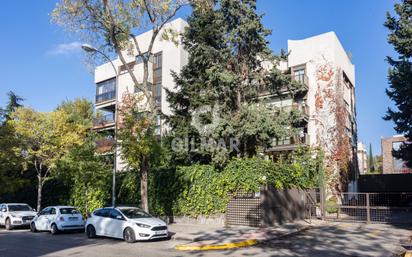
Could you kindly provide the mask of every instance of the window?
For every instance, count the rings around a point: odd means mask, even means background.
[[[113,219],[117,219],[118,216],[121,216],[123,219],[123,216],[120,212],[115,209],[111,209],[109,215],[109,217]]]
[[[39,215],[49,215],[51,210],[51,208],[46,208],[42,210]]]
[[[162,52],[160,52],[155,54],[154,53],[153,64],[153,69],[158,69],[162,68]]]
[[[32,211],[32,208],[29,206],[25,204],[23,205],[9,205],[9,211]]]
[[[100,209],[95,211],[94,214],[95,216],[104,217],[109,217],[109,215],[110,209],[108,209],[104,208],[106,209]]]
[[[106,93],[115,91],[116,87],[116,82],[115,78],[114,78],[98,83],[97,84],[97,88],[96,95],[100,95]]]
[[[305,82],[305,68],[300,68],[296,70],[294,70],[293,74],[295,82],[296,81],[303,83]]]
[[[97,83],[96,94],[96,103],[98,103],[110,100],[115,99],[116,95],[116,80],[117,79],[113,78],[99,83]]]
[[[60,211],[61,214],[79,214],[79,211],[77,209],[73,208],[61,208]]]

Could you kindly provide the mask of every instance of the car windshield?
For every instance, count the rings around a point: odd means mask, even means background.
[[[132,219],[141,218],[148,218],[152,217],[151,215],[147,213],[140,209],[136,208],[120,208],[121,212],[128,218]]]
[[[78,214],[80,213],[77,209],[73,208],[60,208],[60,213],[63,214]]]
[[[8,208],[9,206],[9,211],[11,212],[26,211],[31,211],[33,210],[30,206],[26,205],[9,205]]]

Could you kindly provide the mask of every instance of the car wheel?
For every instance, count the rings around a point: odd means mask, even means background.
[[[33,221],[30,225],[30,231],[34,233],[38,232],[37,231],[36,227],[34,222]]]
[[[8,230],[12,230],[13,228],[13,226],[12,226],[10,218],[7,218],[5,222],[5,229]]]
[[[51,227],[51,234],[54,235],[58,233],[59,231],[56,224],[52,224]]]
[[[134,229],[128,228],[127,227],[124,231],[124,240],[128,243],[134,243],[136,241],[135,234],[133,230]]]
[[[96,232],[95,228],[91,225],[88,225],[86,231],[87,237],[90,238],[95,238],[96,236]]]

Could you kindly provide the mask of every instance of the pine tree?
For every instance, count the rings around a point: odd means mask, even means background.
[[[372,145],[370,142],[369,151],[369,171],[373,171],[375,170],[374,165],[374,159],[372,149]]]
[[[216,140],[223,140],[228,145],[231,138],[237,138],[240,142],[239,151],[228,151],[222,148],[212,151],[198,151],[189,153],[174,151],[174,159],[188,163],[195,162],[209,163],[211,161],[221,164],[233,156],[255,156],[258,150],[268,146],[273,138],[286,137],[295,130],[289,129],[300,120],[299,114],[295,111],[284,113],[271,111],[258,97],[262,90],[277,92],[282,86],[299,90],[301,85],[290,80],[290,76],[281,72],[276,68],[276,64],[286,56],[276,56],[270,51],[266,38],[270,33],[261,23],[262,16],[256,13],[256,0],[221,0],[212,8],[200,11],[195,9],[188,20],[189,26],[183,37],[184,45],[189,54],[188,64],[183,69],[179,75],[174,75],[177,86],[177,91],[168,93],[168,100],[174,112],[169,118],[169,122],[172,128],[172,137],[191,138],[207,137]],[[273,68],[269,69],[264,67],[263,62],[272,64]]]
[[[387,15],[387,19],[384,25],[389,29],[388,42],[392,45],[399,55],[397,58],[387,57],[387,61],[391,66],[388,77],[390,88],[386,90],[387,95],[395,102],[396,110],[389,108],[384,118],[386,120],[392,120],[395,124],[395,129],[397,133],[404,134],[409,141],[412,140],[412,64],[411,60],[412,54],[412,0],[404,0],[395,5],[396,16],[392,16],[389,12]],[[393,153],[395,157],[405,160],[407,166],[412,167],[412,143],[402,145],[399,150]]]

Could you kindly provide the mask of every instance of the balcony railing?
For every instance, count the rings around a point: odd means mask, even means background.
[[[97,95],[96,96],[96,104],[104,102],[111,100],[114,100],[116,96],[116,91],[111,91]]]
[[[114,113],[110,113],[94,119],[94,127],[97,128],[106,127],[106,126],[114,124]]]
[[[289,138],[279,139],[274,139],[272,145],[273,147],[271,148],[275,149],[276,147],[285,146],[291,146],[308,145],[309,143],[309,136],[308,134],[305,134],[301,135],[297,135]]]

